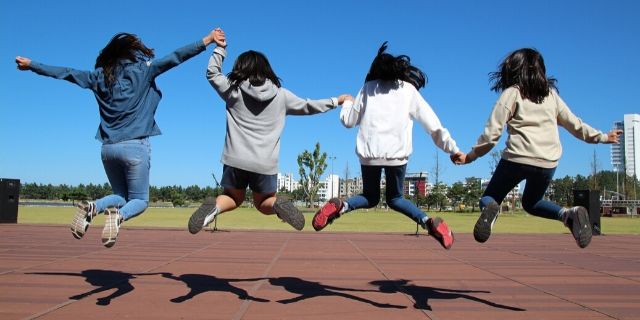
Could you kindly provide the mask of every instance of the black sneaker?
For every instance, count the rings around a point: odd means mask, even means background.
[[[299,231],[303,229],[305,224],[305,219],[303,214],[295,207],[291,201],[281,198],[276,198],[273,208],[278,217]]]
[[[486,242],[489,238],[491,234],[492,228],[494,224],[497,219],[499,211],[499,204],[492,200],[484,209],[483,207],[481,214],[476,223],[474,229],[474,237],[476,241],[482,243]]]
[[[89,202],[83,200],[77,204],[76,212],[74,216],[70,227],[72,234],[76,239],[80,239],[83,237],[91,223],[93,218],[97,215],[95,204],[94,202]]]
[[[214,212],[216,207],[216,202],[215,198],[208,197],[196,211],[192,215],[189,220],[188,225],[189,232],[192,234],[195,234],[202,230],[205,226],[209,224],[213,221],[215,216]]]
[[[564,215],[564,224],[570,229],[573,236],[577,244],[580,248],[584,248],[588,246],[591,240],[592,236],[592,229],[591,229],[589,217],[587,209],[581,206],[576,206],[565,210]]]

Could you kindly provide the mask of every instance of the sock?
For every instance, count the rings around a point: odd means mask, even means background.
[[[340,211],[339,214],[342,215],[342,214],[347,212],[350,211],[349,208],[349,204],[345,201],[343,201],[343,206]]]
[[[429,218],[429,217],[425,215],[422,219],[420,225],[421,223],[421,225],[425,230],[426,228],[427,222]]]
[[[562,221],[565,226],[568,226],[568,218],[569,220],[568,208],[562,208],[559,214],[559,220]]]

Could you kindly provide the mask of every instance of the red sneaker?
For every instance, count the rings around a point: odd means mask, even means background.
[[[336,198],[332,198],[317,211],[312,221],[312,225],[315,230],[318,231],[322,230],[324,228],[334,220],[340,216],[340,211],[343,207],[343,203],[340,199]]]
[[[428,233],[436,239],[444,248],[448,250],[452,247],[454,240],[454,236],[452,232],[447,225],[441,218],[437,217],[435,219],[429,218],[426,223]]]

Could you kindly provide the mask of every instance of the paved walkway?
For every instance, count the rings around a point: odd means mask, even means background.
[[[0,225],[0,319],[77,319],[81,316],[93,319],[386,319],[640,319],[640,236],[595,236],[588,249],[578,249],[570,235],[514,235],[496,234],[485,244],[476,244],[471,234],[459,234],[451,251],[444,250],[430,237],[398,234],[237,231],[202,232],[194,237],[185,230],[165,229],[123,229],[115,247],[107,249],[100,245],[100,228],[90,229],[84,240],[74,240],[66,226]]]

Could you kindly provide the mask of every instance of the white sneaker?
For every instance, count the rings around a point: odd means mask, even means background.
[[[123,220],[123,218],[118,209],[113,207],[111,207],[105,210],[106,218],[105,225],[102,232],[102,242],[105,247],[109,248],[115,245],[120,226]]]
[[[76,205],[76,212],[74,216],[70,227],[72,234],[76,239],[80,239],[83,237],[91,223],[93,218],[97,215],[95,203],[86,201],[83,200]]]

